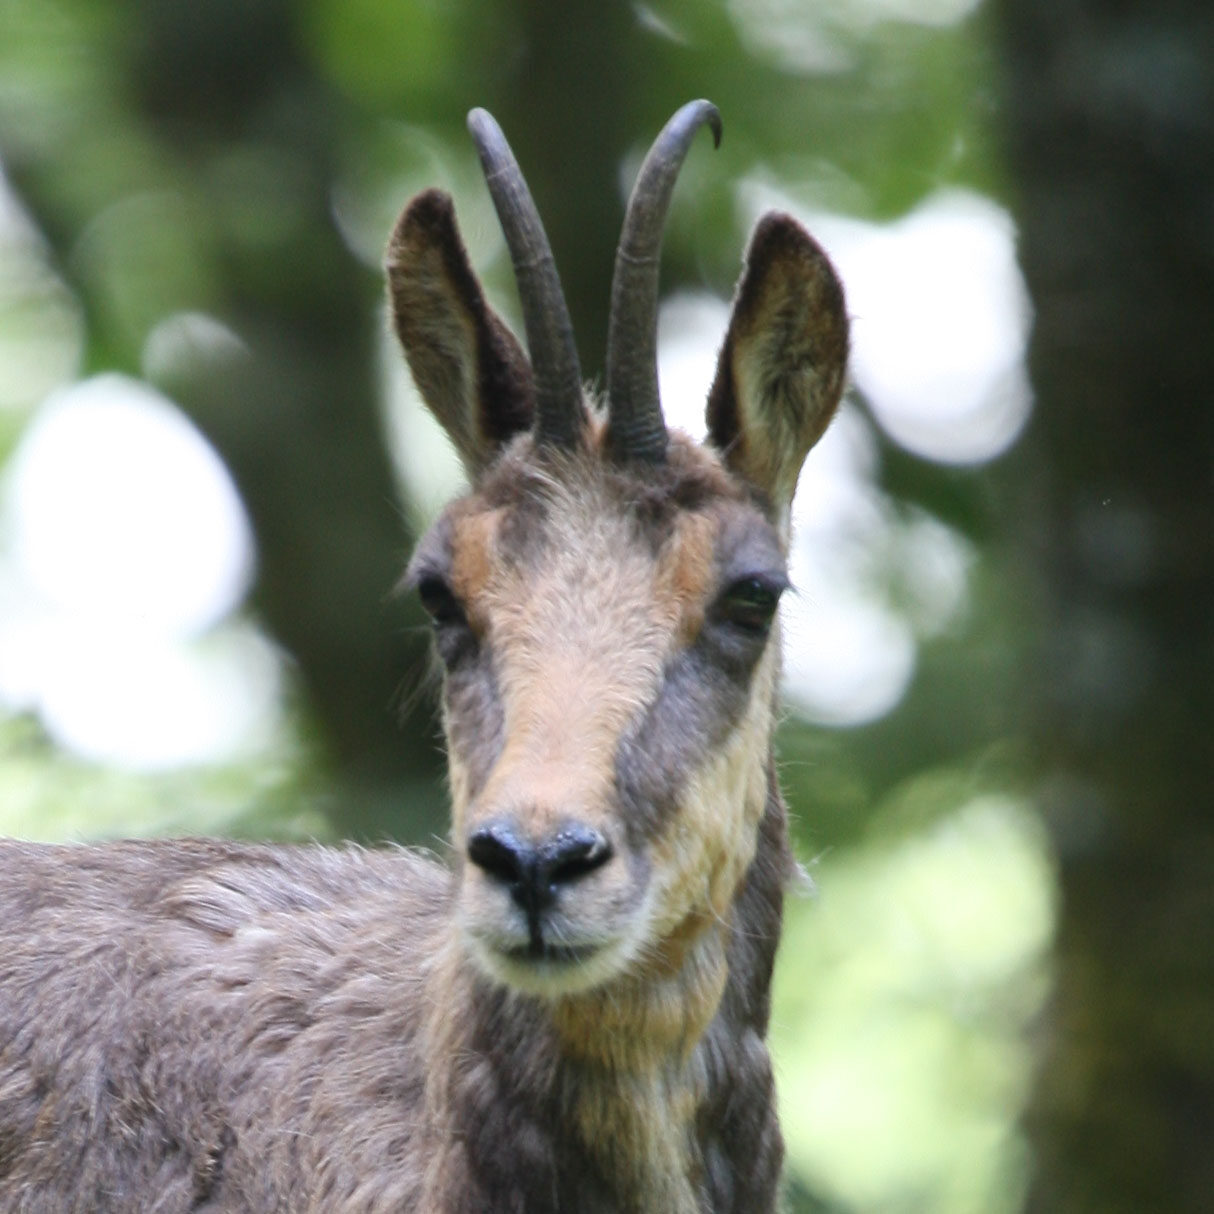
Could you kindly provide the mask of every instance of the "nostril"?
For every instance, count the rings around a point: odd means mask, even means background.
[[[571,883],[597,869],[612,859],[613,850],[609,842],[600,832],[588,828],[576,827],[562,832],[540,849],[538,865],[541,879],[552,886]]]
[[[514,901],[531,915],[552,906],[560,889],[571,884],[607,863],[614,853],[609,841],[599,831],[579,826],[566,828],[537,847],[522,843],[507,826],[499,823],[481,827],[470,836],[467,846],[467,857],[489,877],[508,888]]]
[[[533,850],[519,843],[507,830],[500,826],[489,826],[478,830],[469,839],[467,853],[470,860],[489,875],[507,884],[518,883],[533,865]]]

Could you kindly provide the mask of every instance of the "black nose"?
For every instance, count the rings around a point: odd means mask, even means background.
[[[508,887],[515,902],[531,916],[550,907],[561,889],[606,863],[612,856],[612,846],[600,832],[584,826],[574,826],[564,829],[537,845],[522,842],[505,824],[490,824],[477,830],[468,841],[468,858],[491,877]]]

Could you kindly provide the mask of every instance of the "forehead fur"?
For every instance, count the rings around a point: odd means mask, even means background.
[[[716,453],[678,432],[671,433],[667,461],[658,465],[617,465],[601,453],[602,431],[598,427],[588,450],[570,452],[536,447],[530,435],[520,436],[504,450],[468,495],[451,505],[420,546],[413,566],[433,561],[449,564],[453,539],[470,515],[492,513],[503,521],[498,543],[525,560],[530,542],[541,542],[537,521],[552,511],[588,525],[607,515],[626,518],[633,529],[657,552],[667,540],[680,513],[708,510],[715,506],[754,507],[767,518],[768,505],[724,466]]]
[[[546,501],[562,496],[560,487],[593,488],[608,501],[625,507],[644,526],[663,526],[677,511],[701,509],[713,501],[744,501],[748,496],[741,483],[728,472],[715,454],[681,434],[672,434],[666,461],[660,464],[618,465],[601,453],[602,434],[600,430],[586,452],[536,449],[529,437],[516,442],[499,460],[480,484],[478,495],[496,504],[513,504],[521,496]]]

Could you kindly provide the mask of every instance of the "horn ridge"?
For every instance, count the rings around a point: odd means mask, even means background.
[[[707,100],[695,100],[681,107],[665,125],[645,158],[629,199],[615,261],[608,330],[606,382],[609,412],[608,445],[614,459],[661,463],[666,457],[667,435],[659,398],[656,349],[660,252],[666,217],[677,177],[696,131],[709,124],[717,147],[723,134],[719,110]]]
[[[581,374],[572,324],[550,245],[532,197],[515,158],[497,121],[485,110],[477,107],[468,113],[467,124],[480,158],[484,175],[510,253],[523,314],[524,325],[534,380],[537,442],[571,448],[581,440],[584,427]]]

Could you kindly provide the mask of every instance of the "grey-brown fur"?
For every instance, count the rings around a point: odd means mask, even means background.
[[[449,880],[439,867],[405,852],[284,848],[178,841],[63,848],[12,843],[0,847],[0,919],[6,936],[0,966],[0,1207],[14,1213],[405,1209],[417,1189],[416,1175],[421,1085],[422,984],[448,915]],[[361,1183],[378,1190],[356,1199]]]
[[[173,841],[64,847],[0,843],[0,1212],[124,1214],[419,1211],[433,1214],[768,1214],[776,1207],[782,1150],[765,1039],[783,890],[793,868],[770,748],[780,640],[772,615],[784,584],[789,508],[801,462],[837,405],[846,357],[846,320],[837,280],[816,244],[786,215],[765,218],[751,247],[709,405],[710,447],[665,432],[651,410],[638,446],[580,395],[549,394],[547,425],[533,429],[534,381],[526,354],[485,302],[456,231],[449,198],[430,190],[405,209],[388,251],[392,319],[425,400],[459,450],[473,485],[421,542],[408,575],[431,614],[446,674],[443,707],[452,776],[452,866],[405,851]]]
[[[454,990],[433,974],[449,922],[450,878],[440,866],[404,851],[246,846],[217,842],[178,841],[63,848],[19,843],[0,844],[0,919],[6,934],[0,981],[0,1209],[17,1214],[415,1210],[433,1142],[423,1116],[423,1087],[428,1066],[451,1066],[467,1168],[446,1210],[466,1212],[612,1211],[645,1207],[622,1203],[601,1163],[559,1131],[580,1088],[606,1078],[583,1066],[562,1066],[541,1007],[460,972]],[[697,1125],[708,1211],[768,1209],[780,1158],[766,1054],[761,1047],[784,873],[781,810],[772,800],[772,853],[755,866],[742,897],[747,925],[731,942],[735,979],[695,1064],[705,1071],[705,1099]],[[435,1016],[460,1028],[461,1053],[432,1044]]]

